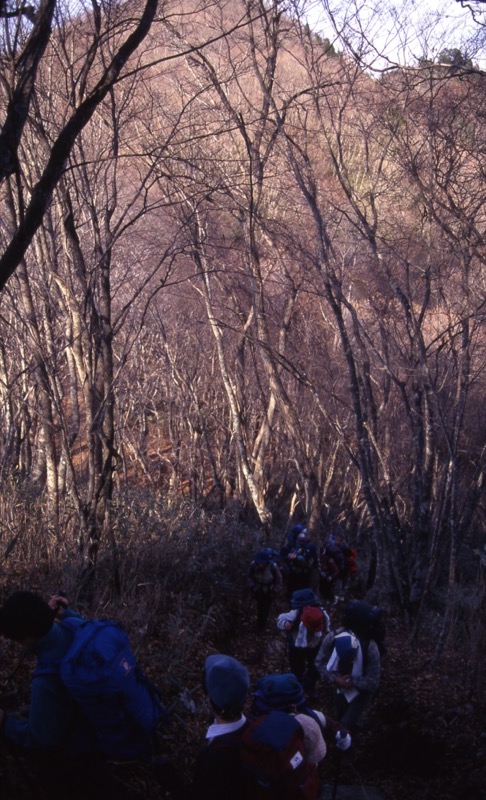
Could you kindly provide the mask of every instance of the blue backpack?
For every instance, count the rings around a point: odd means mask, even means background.
[[[124,759],[133,759],[149,753],[158,723],[167,715],[156,690],[139,668],[126,634],[116,622],[107,620],[85,620],[74,617],[69,617],[57,623],[72,634],[72,641],[66,653],[58,663],[41,662],[35,674],[58,673],[66,689],[93,730],[96,747],[109,758]]]

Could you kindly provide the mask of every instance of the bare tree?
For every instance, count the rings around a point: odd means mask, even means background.
[[[99,6],[93,4],[94,19],[98,20],[90,50],[79,77],[81,91],[72,112],[53,137],[52,144],[38,179],[32,187],[14,231],[0,256],[0,291],[20,263],[41,223],[54,191],[65,169],[66,163],[78,135],[89,122],[97,108],[118,80],[127,62],[148,34],[158,7],[158,0],[148,0],[140,13],[138,21],[128,27],[129,33],[121,44],[117,44],[102,69],[101,75],[94,78],[93,85],[89,85],[89,71],[94,62],[93,53],[101,46]],[[23,37],[14,31],[14,42],[4,56],[5,66],[9,65],[13,83],[4,85],[4,89],[9,97],[2,127],[2,147],[3,161],[0,180],[4,180],[17,173],[20,177],[18,167],[18,151],[31,103],[40,63],[45,53],[50,36],[51,26],[55,6],[54,2],[41,2],[33,27],[24,44]],[[9,29],[11,18],[5,18],[6,26],[5,40],[10,40]],[[19,25],[25,25],[21,15],[17,19]],[[132,19],[129,7],[127,20]],[[61,27],[66,23],[61,17]],[[3,69],[3,76],[9,73]]]

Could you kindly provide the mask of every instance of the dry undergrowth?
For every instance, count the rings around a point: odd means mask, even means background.
[[[143,667],[159,688],[173,720],[162,738],[162,750],[173,760],[184,779],[189,780],[194,758],[203,738],[209,714],[201,686],[201,668],[208,653],[220,650],[234,655],[248,665],[253,683],[263,674],[288,669],[282,642],[271,621],[263,638],[254,633],[254,611],[245,592],[245,579],[250,558],[261,542],[259,534],[232,517],[187,514],[185,508],[167,510],[140,508],[126,506],[122,524],[117,525],[116,571],[112,553],[102,551],[89,602],[71,558],[56,562],[23,560],[13,552],[0,579],[1,597],[18,588],[30,588],[47,596],[61,587],[85,615],[117,618],[126,628]],[[446,654],[434,670],[427,667],[435,633],[430,626],[413,649],[408,644],[408,631],[397,618],[388,620],[389,651],[386,658],[381,689],[370,714],[368,730],[341,766],[341,780],[346,783],[378,785],[387,798],[441,800],[479,800],[485,780],[486,733],[482,727],[485,708],[482,682],[471,681],[467,660],[459,646]],[[15,645],[3,642],[0,666],[0,680],[3,685],[16,665],[19,652]],[[29,677],[33,664],[25,662],[15,676],[20,702],[28,702]],[[136,794],[151,797],[146,781],[135,773],[126,779]],[[323,780],[332,781],[335,764],[332,753],[323,765]],[[320,705],[329,714],[331,699],[323,688]],[[18,800],[25,800],[20,778],[13,796]],[[283,597],[275,611],[286,608]],[[0,776],[6,779],[4,758]]]

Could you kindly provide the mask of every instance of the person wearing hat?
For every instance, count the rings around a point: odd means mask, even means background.
[[[79,730],[80,722],[79,715],[69,701],[68,694],[59,676],[54,674],[36,674],[32,680],[30,710],[28,718],[7,714],[0,710],[0,727],[4,736],[24,749],[61,747],[65,752],[77,754],[80,750],[89,749],[88,737],[82,737]],[[55,596],[48,601],[31,591],[17,591],[7,598],[0,610],[0,635],[18,643],[26,648],[25,653],[34,653],[39,661],[46,660],[47,655],[59,662],[71,644],[71,636],[59,626],[54,624],[58,607],[68,615],[78,616],[68,608],[65,597]]]
[[[313,696],[319,675],[314,663],[324,636],[330,629],[330,619],[326,611],[320,605],[317,595],[311,589],[302,589],[294,592],[291,597],[291,610],[279,615],[277,622],[278,629],[286,632],[289,651],[289,665],[292,672],[304,687],[310,698]]]
[[[248,588],[255,600],[257,609],[257,623],[256,628],[258,633],[262,633],[265,629],[268,619],[271,607],[275,597],[279,592],[282,586],[282,577],[278,565],[274,556],[274,551],[270,548],[264,548],[256,554],[250,565],[247,582]]]
[[[97,757],[93,733],[71,699],[59,675],[51,670],[41,670],[40,665],[49,659],[59,663],[71,645],[71,635],[55,622],[57,615],[80,616],[69,608],[65,596],[55,595],[48,602],[36,593],[21,590],[14,593],[7,598],[0,610],[0,635],[24,646],[24,656],[36,655],[38,666],[32,678],[29,713],[27,717],[0,711],[0,729],[2,737],[8,739],[12,749],[25,757],[28,769],[52,798],[75,798],[88,796],[93,786],[110,789],[111,783],[103,762]]]
[[[379,687],[381,675],[381,656],[379,646],[375,640],[366,636],[360,638],[363,631],[347,617],[346,608],[343,613],[343,626],[329,633],[323,640],[315,661],[315,665],[322,679],[332,686],[337,718],[354,735],[363,728],[363,716],[370,705]]]
[[[90,622],[69,608],[65,596],[55,595],[48,601],[31,591],[17,591],[7,598],[0,609],[0,635],[24,646],[24,656],[35,655],[37,664],[31,680],[29,716],[0,713],[1,734],[9,741],[11,749],[25,760],[27,771],[41,788],[39,795],[61,800],[84,800],[89,796],[108,797],[117,791],[117,783],[112,771],[112,761],[148,760],[152,755],[154,725],[148,734],[143,725],[144,716],[156,721],[151,704],[144,705],[145,692],[138,692],[138,684],[130,684],[130,676],[140,675],[127,651],[117,649],[117,640],[105,639],[99,650],[87,651],[87,645],[95,636],[82,637]],[[116,699],[94,666],[92,683],[86,673],[104,648],[108,654],[117,653],[122,682],[134,688],[133,694],[123,694],[120,683],[116,683]],[[175,791],[177,777],[170,763],[161,763],[157,767],[157,778],[162,785],[168,786],[170,780]],[[76,695],[66,678],[67,666],[75,663],[83,669],[74,673],[81,690]],[[82,702],[82,692],[99,711],[101,723],[97,728]],[[109,663],[110,671],[115,672],[114,661]],[[145,688],[145,681],[142,675],[139,684]],[[116,713],[110,718],[112,708]]]
[[[293,715],[303,728],[306,748],[306,758],[312,763],[317,765],[326,755],[328,746],[335,746],[341,751],[347,750],[351,745],[351,737],[348,731],[336,721],[331,719],[318,710],[307,705],[305,692],[302,686],[293,673],[269,674],[259,679],[253,696],[251,713],[255,716],[275,710],[281,711]]]
[[[310,588],[317,590],[319,574],[318,567],[318,555],[316,545],[310,539],[307,529],[303,528],[296,536],[294,546],[289,549],[285,556],[285,572],[287,596],[289,600],[294,591],[305,588]]]
[[[247,699],[250,683],[248,669],[233,657],[221,654],[207,656],[204,666],[204,687],[214,719],[206,732],[206,743],[197,756],[194,769],[191,800],[226,800],[230,795],[232,800],[240,800],[241,781],[239,779],[239,739],[247,723],[243,710]]]

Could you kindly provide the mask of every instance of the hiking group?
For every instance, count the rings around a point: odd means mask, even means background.
[[[203,683],[212,720],[206,734],[206,742],[196,759],[192,783],[188,789],[178,778],[170,762],[158,755],[157,731],[169,718],[157,691],[138,666],[125,632],[113,621],[85,619],[68,606],[65,596],[55,595],[48,601],[29,591],[19,591],[7,598],[0,610],[0,635],[24,646],[24,654],[33,653],[38,661],[32,676],[29,714],[0,712],[0,734],[13,756],[24,764],[36,782],[38,796],[69,799],[107,797],[114,791],[112,763],[149,763],[160,781],[160,797],[189,798],[193,800],[242,800],[263,798],[285,800],[315,800],[318,795],[318,765],[331,747],[346,751],[363,724],[363,716],[378,689],[384,640],[383,611],[358,600],[350,600],[343,609],[342,626],[332,630],[330,616],[318,594],[322,576],[318,551],[303,529],[294,531],[294,541],[280,553],[268,547],[258,552],[250,567],[247,586],[256,598],[258,635],[264,632],[275,598],[285,591],[290,608],[277,616],[276,629],[284,633],[289,670],[260,677],[250,698],[250,679],[247,667],[229,655],[218,653],[207,656],[203,671]],[[320,680],[332,685],[335,703],[334,720],[315,707]],[[300,558],[306,566],[293,569]]]

